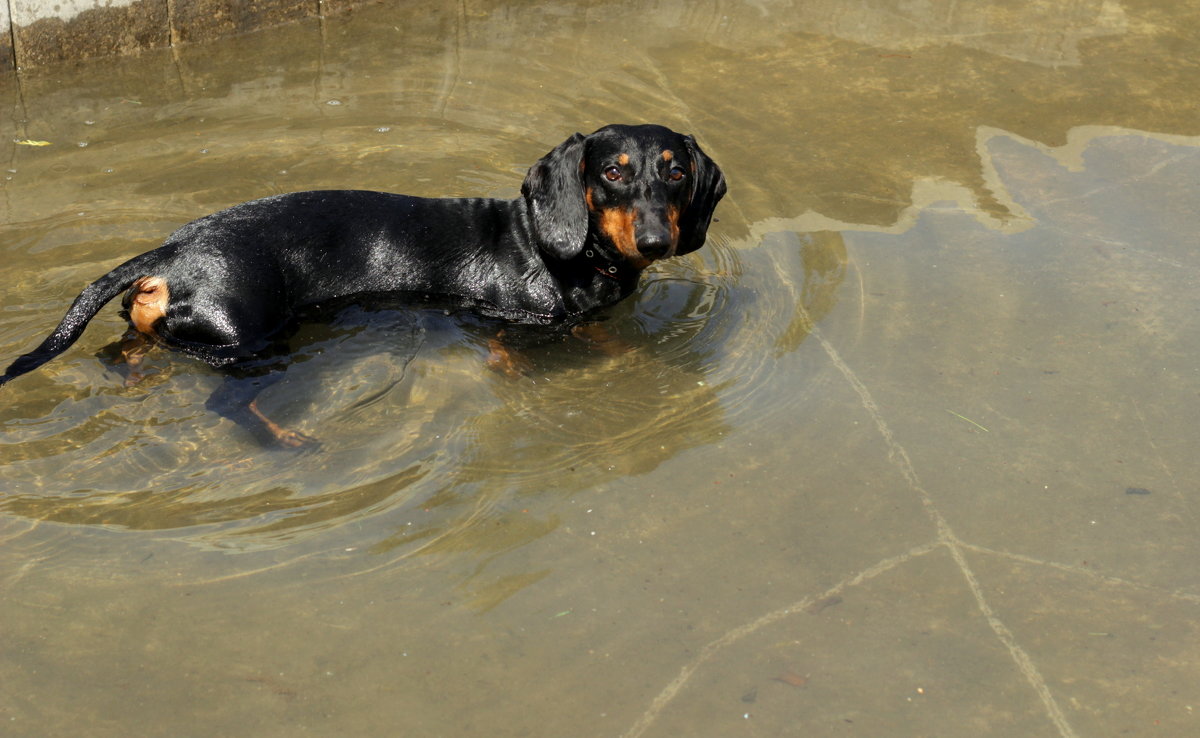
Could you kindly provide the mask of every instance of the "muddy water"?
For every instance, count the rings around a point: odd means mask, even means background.
[[[203,404],[220,377],[184,357],[154,355],[148,380],[128,390],[104,353],[123,325],[108,308],[67,355],[0,390],[0,615],[4,623],[0,715],[6,735],[648,735],[1041,735],[1196,734],[1200,654],[1195,432],[1200,155],[1200,15],[1173,2],[767,3],[427,3],[377,9],[207,45],[0,80],[0,359],[36,345],[87,282],[191,219],[244,199],[305,188],[356,187],[430,195],[514,196],[527,165],[575,130],[646,119],[694,133],[724,169],[732,186],[703,252],[655,267],[608,323],[632,351],[614,357],[569,343],[537,348],[529,377],[516,381],[484,371],[485,337],[434,313],[351,313],[299,336],[293,368],[262,400],[268,411],[322,440],[320,451],[298,454],[265,449]]]

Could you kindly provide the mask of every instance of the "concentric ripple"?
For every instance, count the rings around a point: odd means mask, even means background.
[[[99,362],[83,356],[51,367],[27,393],[22,417],[0,428],[10,473],[0,510],[27,519],[128,531],[153,531],[212,547],[242,551],[265,550],[311,538],[295,555],[339,543],[353,524],[356,540],[405,557],[432,544],[466,540],[497,511],[531,495],[583,489],[625,475],[643,474],[686,450],[717,442],[735,427],[787,409],[795,399],[759,396],[773,372],[785,370],[777,358],[798,348],[811,324],[832,306],[846,263],[837,237],[780,233],[747,250],[715,243],[702,256],[664,264],[648,274],[638,294],[613,310],[598,339],[556,341],[526,350],[530,373],[515,380],[483,369],[488,333],[438,313],[347,312],[332,326],[311,326],[299,337],[287,378],[265,391],[260,404],[271,416],[321,439],[321,447],[301,454],[260,448],[241,429],[205,410],[205,400],[222,378],[183,357],[155,354],[151,378],[128,390]],[[83,396],[70,390],[80,385],[100,388]],[[133,478],[146,481],[132,490],[119,481]]]

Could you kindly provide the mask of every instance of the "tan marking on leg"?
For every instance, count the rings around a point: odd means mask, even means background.
[[[155,276],[147,276],[138,280],[132,285],[129,297],[127,299],[130,325],[139,332],[151,336],[155,335],[155,322],[165,317],[169,301],[169,290],[165,279]]]
[[[248,408],[253,415],[259,419],[279,443],[288,447],[297,448],[316,444],[317,440],[311,436],[295,430],[286,428],[277,424],[260,411],[257,405],[257,398],[249,403]]]
[[[518,352],[510,348],[503,343],[504,331],[500,331],[496,336],[489,339],[488,344],[489,353],[485,363],[489,369],[503,374],[512,379],[523,377],[531,372],[533,367],[527,359]]]
[[[591,347],[600,351],[609,356],[617,356],[632,351],[633,347],[615,336],[603,325],[599,323],[586,323],[574,326],[570,331],[573,337],[586,343]]]
[[[130,328],[122,337],[120,344],[120,354],[128,369],[124,382],[125,387],[132,387],[140,383],[145,377],[142,366],[146,355],[157,343],[153,336]]]

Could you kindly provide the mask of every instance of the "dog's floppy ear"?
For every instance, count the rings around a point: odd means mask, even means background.
[[[586,136],[576,133],[543,157],[530,168],[523,183],[521,191],[528,205],[536,238],[540,247],[555,257],[565,260],[576,256],[583,248],[588,226],[588,215],[585,200],[581,167]]]
[[[697,250],[705,244],[707,230],[716,206],[727,190],[724,175],[716,163],[703,152],[691,136],[684,136],[695,169],[693,173],[694,187],[691,200],[680,221],[680,238],[676,254],[681,255]]]

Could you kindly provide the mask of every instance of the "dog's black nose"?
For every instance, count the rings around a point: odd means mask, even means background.
[[[640,254],[645,257],[652,260],[662,258],[667,255],[672,246],[672,242],[668,233],[650,232],[645,234],[639,233],[637,240],[637,248]]]

